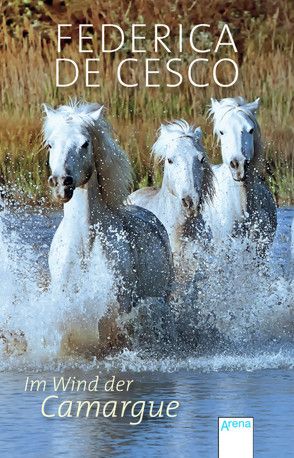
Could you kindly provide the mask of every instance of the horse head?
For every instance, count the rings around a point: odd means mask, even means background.
[[[159,136],[153,147],[153,155],[164,162],[164,174],[162,186],[166,188],[169,192],[179,200],[187,216],[197,215],[198,211],[203,198],[204,190],[208,171],[211,170],[202,143],[202,132],[200,126],[196,129],[185,121],[182,120],[161,126]]]
[[[234,181],[245,181],[250,163],[257,160],[256,156],[260,151],[260,130],[255,115],[259,106],[259,98],[250,103],[246,103],[242,97],[238,97],[234,99],[226,98],[219,101],[211,98],[211,107],[210,112],[213,116],[214,122],[214,131],[221,143],[221,150],[223,162],[228,165]]]
[[[68,202],[72,198],[75,188],[85,185],[91,177],[94,170],[93,144],[89,126],[93,125],[98,119],[102,111],[103,107],[97,104],[89,104],[87,111],[78,110],[77,105],[61,106],[56,110],[45,104],[43,105],[46,117],[44,124],[44,133],[45,143],[49,149],[49,164],[51,172],[48,182],[53,191],[54,197],[64,203]]]

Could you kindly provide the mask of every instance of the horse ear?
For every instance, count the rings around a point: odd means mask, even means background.
[[[201,127],[197,127],[194,132],[194,136],[197,142],[202,143],[202,131]]]
[[[104,108],[104,105],[103,105],[96,110],[90,113],[89,114],[89,115],[92,119],[93,121],[97,121],[101,114]]]
[[[213,113],[217,108],[219,105],[219,101],[217,99],[213,98],[211,98],[211,109]]]
[[[43,102],[42,107],[44,112],[46,116],[50,116],[50,115],[55,113],[55,109],[49,105],[44,103]]]
[[[247,104],[248,109],[254,114],[256,114],[257,111],[259,107],[260,103],[260,98],[257,98],[256,100],[252,102]]]

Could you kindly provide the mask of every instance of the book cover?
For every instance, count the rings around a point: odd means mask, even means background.
[[[285,458],[293,456],[293,323],[294,290],[293,97],[293,1],[148,0],[39,0],[1,1],[0,6],[0,368],[0,457],[154,457]]]

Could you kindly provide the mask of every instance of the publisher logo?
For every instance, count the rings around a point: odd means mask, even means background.
[[[253,417],[218,417],[218,458],[253,458],[254,454],[253,447],[253,439],[254,421]]]

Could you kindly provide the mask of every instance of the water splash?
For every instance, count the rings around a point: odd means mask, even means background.
[[[81,346],[84,340],[89,345],[99,339],[98,330],[99,319],[104,315],[108,304],[115,301],[115,289],[113,285],[113,279],[106,268],[100,261],[100,253],[94,253],[94,262],[89,263],[89,270],[79,272],[78,276],[70,278],[67,286],[62,289],[53,284],[48,287],[48,271],[42,267],[38,269],[38,254],[29,246],[23,244],[18,234],[12,231],[7,238],[2,216],[0,220],[0,255],[4,261],[0,267],[0,275],[2,287],[0,301],[0,324],[4,357],[12,359],[19,358],[21,364],[38,361],[43,363],[55,358],[62,353],[63,347],[77,341]]]
[[[284,265],[280,270],[277,265],[278,255],[261,263],[252,250],[245,250],[245,242],[232,241],[229,246],[221,246],[216,252],[206,249],[197,253],[192,273],[186,281],[181,278],[169,305],[163,302],[144,302],[129,315],[118,318],[118,325],[128,337],[120,346],[126,350],[97,359],[97,341],[101,340],[99,325],[106,317],[107,304],[115,301],[114,279],[100,262],[91,262],[88,270],[71,279],[67,288],[62,290],[55,285],[48,286],[48,272],[45,260],[56,223],[54,215],[24,213],[23,217],[6,211],[0,213],[0,278],[1,282],[0,299],[0,320],[2,355],[0,366],[1,370],[51,369],[63,369],[67,367],[80,367],[90,369],[99,367],[141,371],[150,370],[168,371],[181,369],[204,370],[254,370],[264,368],[293,367],[293,336],[294,323],[293,310],[294,282]],[[100,260],[99,252],[92,258]],[[79,355],[73,355],[75,349],[79,349]]]

